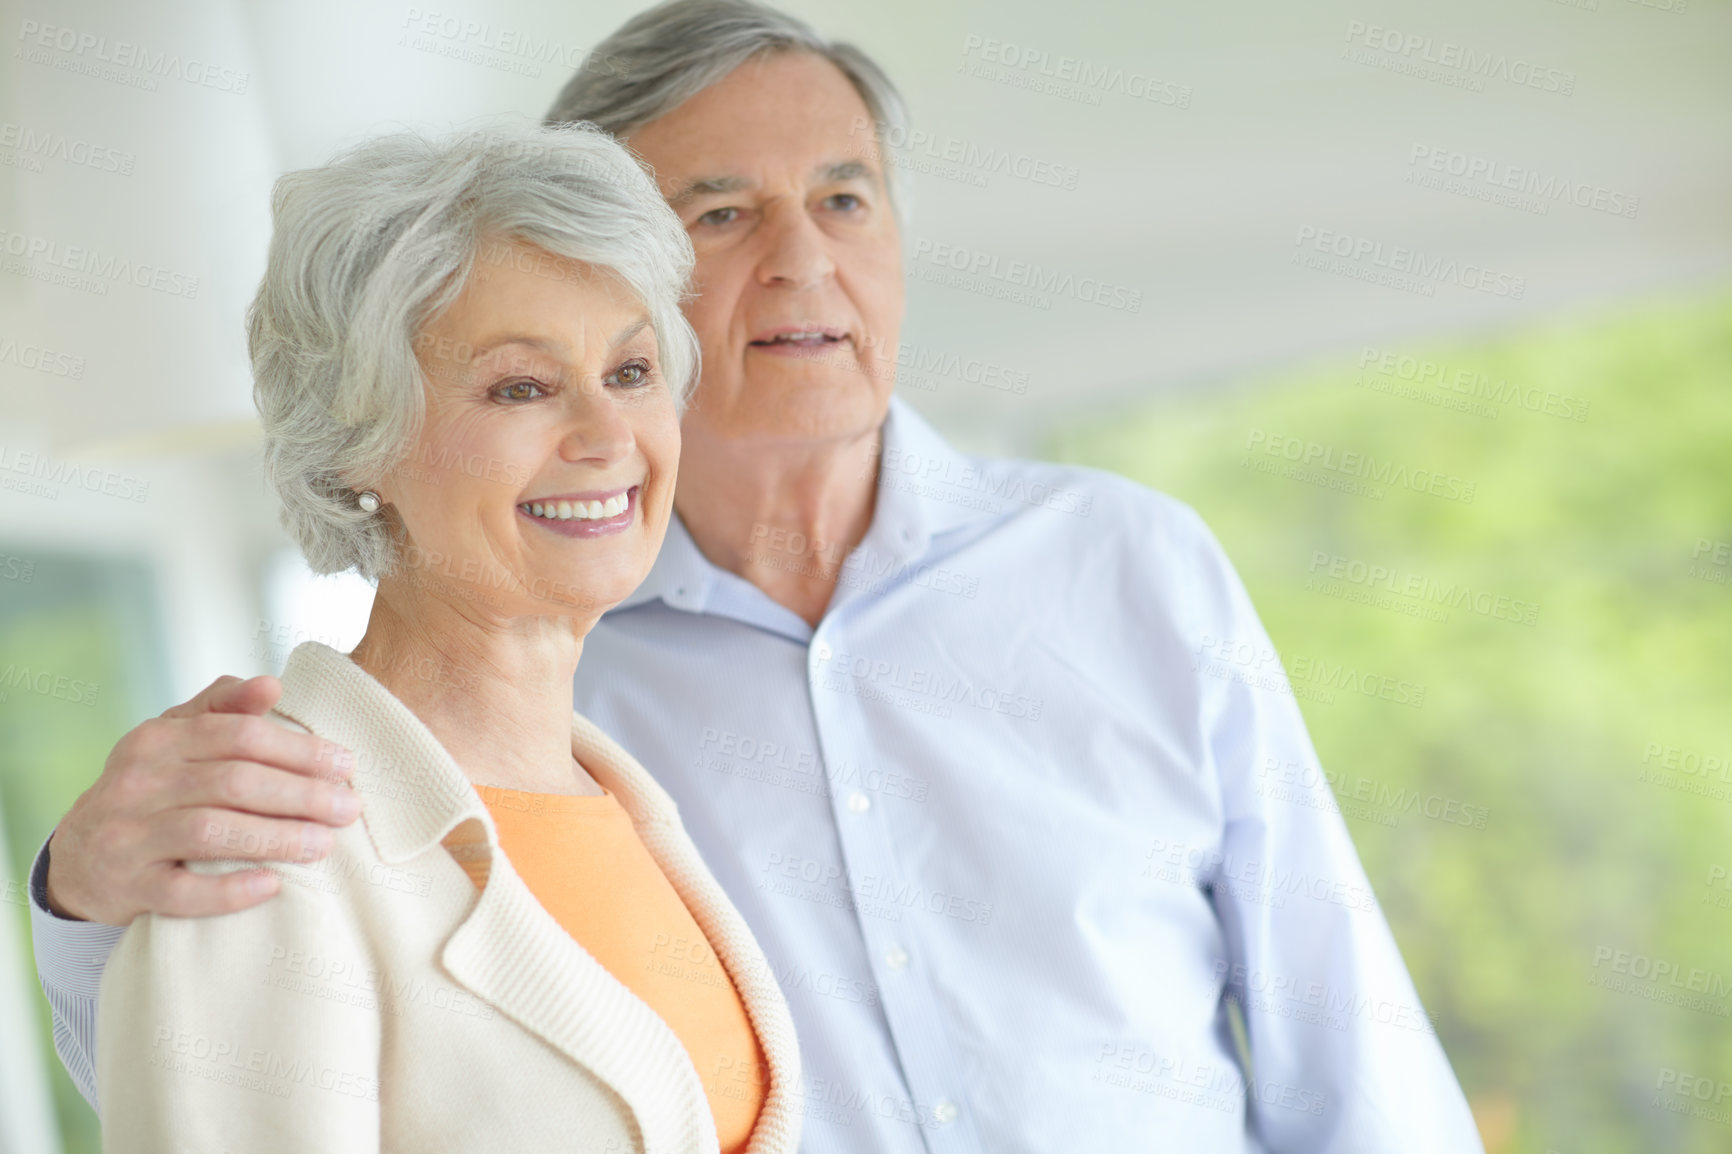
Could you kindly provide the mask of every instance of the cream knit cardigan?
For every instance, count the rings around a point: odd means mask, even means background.
[[[296,648],[283,674],[279,717],[355,751],[363,818],[336,834],[334,850],[318,864],[274,866],[285,882],[276,898],[243,913],[199,920],[143,915],[131,924],[108,963],[99,993],[97,1062],[104,1149],[112,1154],[443,1152],[715,1154],[718,1139],[699,1073],[672,1029],[569,936],[535,899],[502,853],[489,811],[448,753],[411,711],[347,657],[315,642]],[[634,759],[583,717],[573,714],[573,754],[597,782],[614,793],[734,980],[768,1061],[769,1085],[749,1154],[793,1154],[799,1141],[799,1058],[789,1011],[759,946],[684,832],[673,801]],[[197,872],[227,872],[243,862],[193,863]],[[479,890],[459,860],[465,856],[483,872]],[[726,1084],[732,1071],[703,1071],[705,1078]]]

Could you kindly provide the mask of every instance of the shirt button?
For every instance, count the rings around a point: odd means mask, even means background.
[[[871,801],[867,795],[859,791],[854,791],[847,797],[847,806],[850,811],[856,813],[865,813],[870,809]]]
[[[904,969],[909,964],[910,956],[906,950],[898,946],[887,951],[885,955],[885,962],[890,968],[898,970]]]
[[[933,1109],[933,1115],[936,1122],[941,1125],[945,1125],[955,1121],[958,1115],[958,1108],[953,1101],[946,1099],[937,1103]]]
[[[814,656],[820,661],[828,661],[832,655],[832,649],[826,642],[820,641],[814,646],[813,651]]]

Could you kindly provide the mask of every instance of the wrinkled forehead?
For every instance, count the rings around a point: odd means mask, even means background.
[[[808,52],[779,52],[757,56],[661,117],[637,128],[626,142],[651,165],[664,195],[688,199],[698,191],[733,191],[770,180],[835,181],[849,179],[882,180],[876,128],[863,98],[842,71],[829,61]]]
[[[644,304],[616,270],[563,257],[520,240],[481,246],[470,275],[455,298],[420,325],[413,346],[426,374],[433,379],[447,379],[532,360],[554,362],[575,370],[643,338],[654,344],[655,330]]]

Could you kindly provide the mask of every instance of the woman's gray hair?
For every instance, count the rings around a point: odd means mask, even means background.
[[[508,259],[522,265],[513,241],[617,274],[643,302],[656,333],[662,376],[681,405],[698,371],[698,342],[680,307],[694,259],[689,237],[646,173],[613,137],[589,124],[548,128],[491,126],[435,139],[408,132],[376,138],[347,151],[325,166],[290,173],[277,180],[272,197],[273,227],[267,269],[247,317],[255,400],[264,426],[266,474],[283,502],[283,522],[317,574],[355,569],[370,579],[391,571],[396,557],[389,517],[359,509],[356,491],[374,485],[413,452],[424,412],[424,376],[413,345],[421,328],[461,293],[478,261]]]
[[[870,138],[877,143],[892,208],[906,226],[911,190],[903,169],[893,162],[891,144],[899,147],[908,138],[909,116],[904,99],[884,71],[860,49],[848,43],[826,41],[805,21],[752,0],[670,0],[632,18],[591,50],[544,117],[547,125],[587,120],[623,139],[633,130],[662,116],[763,52],[806,51],[831,62],[849,79],[861,97],[874,124]]]

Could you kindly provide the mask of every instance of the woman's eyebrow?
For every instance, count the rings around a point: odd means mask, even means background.
[[[502,334],[475,345],[470,354],[469,360],[479,360],[509,346],[523,346],[561,360],[569,356],[570,350],[566,342],[548,337],[529,334]],[[610,348],[617,348],[651,325],[651,318],[647,315],[642,315],[627,324],[610,338]]]
[[[474,346],[470,355],[470,360],[478,360],[507,346],[520,345],[556,357],[562,356],[566,349],[564,342],[529,334],[507,334],[491,338]]]
[[[651,324],[650,318],[645,315],[630,323],[619,331],[611,340],[611,347],[616,348],[626,343]]]

